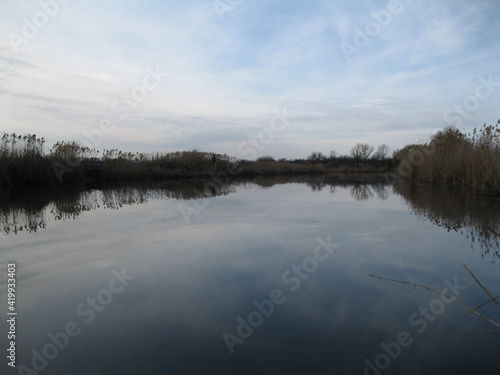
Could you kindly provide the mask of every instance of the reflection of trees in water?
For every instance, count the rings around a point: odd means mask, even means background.
[[[110,209],[118,209],[124,206],[146,203],[150,200],[175,199],[180,200],[201,199],[229,194],[239,189],[258,186],[262,188],[269,188],[278,184],[297,183],[305,184],[316,192],[328,188],[332,194],[336,192],[338,187],[351,188],[351,193],[356,200],[364,200],[373,198],[372,188],[379,197],[386,197],[387,182],[383,176],[346,176],[337,175],[335,176],[295,176],[261,177],[251,180],[239,180],[230,184],[221,185],[211,180],[193,180],[143,183],[133,182],[124,182],[109,184],[100,184],[96,186],[61,185],[53,186],[36,186],[31,188],[0,190],[0,233],[8,234],[22,231],[33,232],[40,228],[45,228],[48,216],[58,220],[75,219],[83,212],[94,210],[99,208]]]
[[[311,181],[313,182],[306,182],[306,186],[307,184],[311,189],[313,192],[317,192],[322,191],[322,189],[326,186],[328,185],[323,182],[317,182]]]
[[[358,201],[373,199],[376,194],[379,199],[384,200],[388,198],[389,194],[389,187],[393,185],[388,180],[385,175],[377,174],[379,175],[373,175],[351,176],[348,179],[343,176],[334,176],[334,179],[331,179],[326,183],[331,184],[330,190],[332,194],[336,192],[338,187],[349,188],[352,197]]]
[[[471,194],[447,190],[430,185],[416,185],[397,183],[394,187],[395,192],[403,196],[414,213],[447,230],[461,233],[471,240],[472,246],[477,243],[482,251],[483,256],[491,253],[495,256],[500,257],[500,201],[493,199],[480,199]]]
[[[370,184],[364,183],[358,183],[360,182],[354,184],[350,187],[350,191],[353,198],[358,201],[368,200],[374,198],[373,190],[379,199],[384,200],[388,198],[389,194],[388,187],[388,183],[374,183]]]
[[[124,206],[146,203],[150,200],[174,199],[181,200],[200,199],[229,194],[243,188],[258,186],[262,188],[269,188],[275,185],[291,183],[306,184],[313,191],[321,191],[326,188],[334,195],[340,188],[348,189],[355,200],[364,201],[377,197],[382,200],[386,199],[392,186],[383,175],[367,176],[336,176],[300,176],[262,177],[252,180],[241,180],[221,186],[212,180],[199,180],[141,183],[133,182],[89,187],[75,186],[37,186],[31,189],[0,189],[0,233],[34,232],[39,228],[45,228],[48,216],[60,220],[76,218],[83,212],[99,208],[110,209],[118,209]],[[472,245],[479,244],[483,255],[491,253],[500,257],[500,200],[477,199],[469,194],[446,191],[428,185],[414,186],[397,182],[393,188],[395,192],[403,196],[412,210],[418,215],[449,231],[459,231],[471,239]]]
[[[340,187],[349,189],[353,198],[357,200],[366,200],[374,198],[373,190],[378,198],[384,200],[389,196],[389,192],[388,188],[392,185],[385,176],[380,174],[374,175],[362,174],[364,175],[349,175],[336,175],[294,176],[259,177],[251,180],[250,186],[255,184],[263,188],[270,188],[273,186],[281,184],[294,183],[304,184],[311,188],[312,192],[319,192],[328,187],[331,194],[335,194]]]
[[[257,185],[263,188],[270,188],[276,185],[291,183],[304,184],[311,188],[312,192],[319,192],[326,188],[328,188],[332,194],[336,193],[339,187],[351,189],[352,195],[354,199],[362,198],[366,196],[359,191],[369,189],[368,198],[373,198],[373,194],[370,189],[373,189],[380,199],[385,199],[389,196],[388,188],[391,184],[385,175],[379,174],[374,175],[366,174],[359,175],[353,174],[347,174],[341,175],[337,175],[303,175],[281,176],[261,176],[250,180],[246,180],[245,185],[248,184],[251,186]]]
[[[373,184],[372,187],[377,195],[378,198],[382,200],[386,200],[389,196],[389,191],[388,184],[376,183],[377,184]]]
[[[367,184],[355,183],[357,184],[352,185],[350,189],[351,194],[356,201],[361,201],[365,200],[372,199],[374,196],[372,192]]]

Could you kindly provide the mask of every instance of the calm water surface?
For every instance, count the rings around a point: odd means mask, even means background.
[[[205,182],[29,192],[1,192],[0,282],[2,314],[7,314],[7,263],[17,263],[16,370],[7,366],[8,360],[2,355],[1,374],[333,374],[494,374],[499,370],[500,329],[431,291],[368,276],[375,275],[427,285],[476,307],[489,299],[464,268],[464,263],[494,296],[500,293],[499,259],[500,203],[494,200],[481,200],[422,187],[394,186],[382,180],[356,181],[314,179],[306,182],[274,180],[239,183],[219,189],[207,188]],[[491,302],[477,311],[500,322],[500,308]],[[6,353],[8,323],[2,318],[2,350]]]

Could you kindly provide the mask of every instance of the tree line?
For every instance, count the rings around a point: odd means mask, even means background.
[[[55,183],[88,180],[146,179],[168,179],[186,177],[211,177],[223,174],[231,177],[242,176],[341,173],[385,173],[390,171],[404,179],[413,182],[427,182],[444,185],[469,188],[487,195],[500,196],[500,120],[497,124],[476,128],[469,135],[455,128],[446,128],[435,134],[426,142],[408,145],[389,154],[389,148],[385,143],[377,147],[364,143],[355,144],[348,155],[340,155],[333,149],[328,155],[315,151],[303,159],[279,159],[266,155],[259,157],[256,161],[242,160],[227,155],[196,150],[185,151],[142,153],[125,152],[117,149],[97,150],[82,146],[75,142],[57,142],[49,150],[45,151],[45,139],[32,134],[22,135],[4,133],[0,139],[0,186],[35,183]]]

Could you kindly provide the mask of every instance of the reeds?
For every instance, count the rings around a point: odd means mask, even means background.
[[[46,152],[44,139],[31,134],[25,136],[3,133],[0,142],[0,185],[13,185],[70,182],[89,180],[146,179],[156,179],[174,177],[190,177],[207,176],[218,171],[228,169],[236,160],[228,156],[214,153],[201,152],[196,150],[145,154],[141,153],[124,152],[117,149],[106,149],[101,151],[82,146],[75,142],[67,142],[63,141],[55,143],[51,149]]]
[[[409,145],[395,154],[396,164],[403,178],[415,181],[424,181],[444,185],[467,188],[475,191],[480,194],[500,197],[500,125],[485,125],[479,128],[475,128],[471,134],[465,134],[455,128],[447,128],[433,136],[428,143],[418,145]]]
[[[331,158],[323,158],[319,161],[313,162],[307,159],[288,160],[284,159],[276,160],[270,156],[264,156],[255,161],[239,160],[226,154],[199,151],[195,149],[188,151],[141,153],[125,152],[115,148],[101,151],[82,146],[75,142],[60,141],[54,144],[51,149],[45,151],[45,139],[30,134],[25,136],[4,133],[1,140],[0,149],[0,185],[9,185],[70,182],[91,180],[148,179],[166,179],[189,177],[209,177],[222,174],[233,176],[316,175],[329,172],[342,173],[369,173],[386,172],[390,166],[387,162],[369,159],[364,163],[356,163],[354,159],[346,156]]]
[[[37,183],[42,182],[47,179],[50,172],[50,168],[47,161],[44,157],[44,138],[38,138],[35,134],[30,134],[22,136],[14,133],[11,134],[3,133],[0,142],[0,185],[4,185],[11,184],[15,182],[30,182]]]

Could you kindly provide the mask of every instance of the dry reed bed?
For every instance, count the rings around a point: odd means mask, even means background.
[[[410,145],[395,153],[395,163],[401,177],[414,181],[432,182],[436,184],[467,188],[480,194],[489,196],[500,197],[500,125],[485,125],[479,128],[475,128],[471,134],[465,134],[455,128],[447,128],[433,136],[426,144]]]

